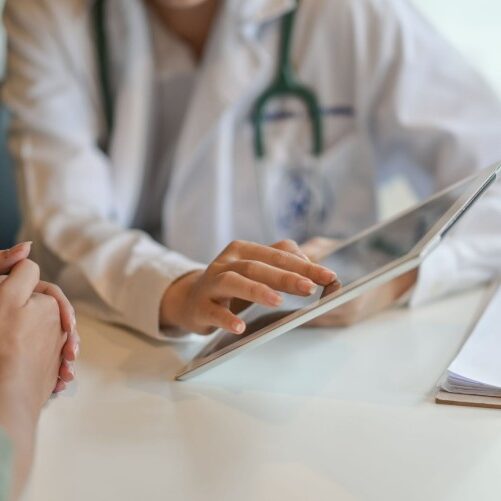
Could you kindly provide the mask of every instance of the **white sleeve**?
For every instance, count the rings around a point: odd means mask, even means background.
[[[465,61],[423,18],[406,0],[367,0],[369,14],[366,16],[365,37],[355,38],[364,41],[357,46],[360,63],[357,68],[359,95],[364,96],[369,126],[378,166],[390,162],[412,165],[431,176],[434,190],[439,190],[501,159],[501,105],[494,92]],[[429,256],[421,266],[418,280],[409,303],[415,305],[487,280],[501,271],[501,182],[497,182],[452,231],[433,254]]]
[[[11,147],[17,167],[25,236],[34,240],[37,259],[48,278],[57,281],[74,301],[83,301],[106,320],[126,326],[156,338],[165,339],[166,333],[159,331],[159,311],[161,299],[168,286],[179,277],[202,266],[156,243],[145,233],[124,228],[117,222],[112,170],[107,157],[98,149],[99,114],[84,75],[79,74],[67,52],[70,41],[61,36],[61,16],[68,16],[62,21],[74,26],[75,37],[82,27],[75,1],[27,0],[9,0],[6,5],[5,22],[8,34],[8,55],[7,76],[3,97],[12,114]],[[92,61],[91,49],[82,44],[80,57]]]

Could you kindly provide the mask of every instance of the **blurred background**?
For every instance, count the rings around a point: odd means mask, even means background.
[[[498,51],[501,46],[501,1],[499,4],[493,0],[411,0],[437,28],[451,42],[486,76],[501,96],[501,56]],[[0,62],[3,62],[4,39],[3,32],[0,38]],[[0,0],[0,11],[2,8],[5,0]]]
[[[414,3],[446,38],[462,52],[487,78],[501,97],[501,57],[499,53],[499,47],[501,47],[501,4],[490,0],[413,0]]]
[[[483,74],[501,97],[501,56],[498,51],[501,46],[501,4],[491,0],[411,0],[443,35],[447,39]],[[5,153],[5,130],[7,118],[0,108],[0,248],[10,244],[18,222],[18,212],[13,201],[13,176]],[[403,179],[393,178],[388,180],[380,196],[381,216],[386,218],[414,203],[415,198],[408,184]],[[3,32],[0,28],[0,77],[3,71],[5,41]],[[3,6],[5,0],[0,0],[0,12]]]

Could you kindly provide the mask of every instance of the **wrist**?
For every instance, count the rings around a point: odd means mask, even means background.
[[[13,456],[13,467],[11,485],[11,495],[12,499],[17,499],[20,497],[31,467],[33,455],[37,424],[40,415],[41,407],[32,400],[26,397],[25,392],[19,391],[19,388],[9,382],[0,382],[0,426],[12,444]]]
[[[172,283],[165,292],[161,302],[160,313],[160,324],[161,328],[170,328],[168,327],[184,328],[185,323],[185,305],[187,304],[189,296],[193,286],[199,278],[205,272],[202,270],[197,270],[184,275]]]
[[[21,434],[30,435],[33,433],[41,413],[41,405],[27,392],[23,390],[20,386],[8,381],[0,381],[0,424],[16,443],[20,437],[18,435],[18,430],[21,430]]]
[[[0,410],[3,415],[8,415],[17,416],[25,422],[30,421],[36,423],[41,412],[44,402],[37,390],[36,384],[27,377],[23,367],[13,359],[21,360],[19,355],[15,355],[7,360],[4,356],[0,361]]]

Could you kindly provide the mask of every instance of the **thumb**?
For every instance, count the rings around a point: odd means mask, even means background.
[[[13,266],[19,262],[25,259],[29,256],[31,250],[31,246],[32,242],[23,242],[9,249],[5,250],[0,250],[0,274],[5,274],[9,273]]]

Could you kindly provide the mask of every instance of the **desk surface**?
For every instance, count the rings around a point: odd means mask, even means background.
[[[162,345],[84,317],[79,320],[83,344],[78,369],[79,380],[66,395],[51,401],[41,420],[36,461],[27,498],[31,501],[91,501],[230,500],[248,501],[399,500],[500,501],[499,474],[501,467],[501,411],[441,406],[433,404],[434,386],[462,343],[482,294],[477,291],[412,311],[395,310],[350,329],[323,331],[294,331],[184,384],[170,381],[193,346]]]

